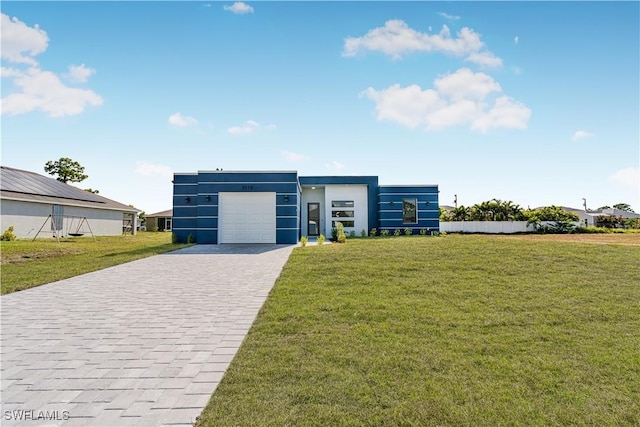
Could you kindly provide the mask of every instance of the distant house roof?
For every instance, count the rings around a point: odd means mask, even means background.
[[[59,181],[55,179],[46,177],[33,172],[2,166],[0,166],[0,199],[14,200],[38,203],[45,203],[84,207],[131,212],[140,212],[137,209]]]
[[[167,210],[151,214],[145,215],[146,218],[163,217],[172,217],[173,215],[173,211],[174,210],[171,209]]]

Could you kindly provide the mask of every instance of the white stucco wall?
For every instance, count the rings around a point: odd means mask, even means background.
[[[18,238],[33,238],[52,212],[52,204],[38,203],[3,199],[0,205],[0,227],[2,232],[10,226],[14,226],[14,232]],[[87,217],[88,225],[95,236],[122,235],[123,211],[118,211],[70,206],[64,206],[63,216]],[[62,235],[66,237],[68,233],[74,233],[82,218],[64,218],[63,223]],[[38,237],[53,237],[50,224],[46,224]],[[87,225],[82,227],[86,237],[90,235]]]
[[[347,234],[352,231],[355,231],[356,235],[360,235],[361,230],[368,231],[368,206],[367,185],[362,185],[347,184],[343,185],[325,185],[325,204],[324,208],[325,222],[325,236],[331,236],[332,220],[332,201],[354,200],[354,227],[350,228],[344,227]]]

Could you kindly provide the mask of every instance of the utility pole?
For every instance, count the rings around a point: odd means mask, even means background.
[[[458,207],[457,202],[457,194],[454,194],[454,203],[456,209]]]

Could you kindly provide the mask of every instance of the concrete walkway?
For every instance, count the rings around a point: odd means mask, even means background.
[[[144,259],[1,297],[1,354],[2,404],[1,425],[50,426],[131,426],[192,425],[218,385],[290,254],[294,246],[274,245],[198,245],[183,250]]]

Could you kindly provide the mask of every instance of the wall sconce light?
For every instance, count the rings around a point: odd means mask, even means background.
[[[186,203],[190,203],[190,199],[191,200],[189,196],[186,196],[184,200],[185,200]]]
[[[394,204],[394,203],[392,200],[390,203],[390,206],[393,206]]]
[[[428,201],[426,201],[426,206],[429,206],[430,204],[430,202]]]
[[[284,201],[287,202],[289,202],[289,196],[287,195],[284,196]]]
[[[205,200],[206,202],[210,202],[211,200],[211,198],[208,194],[206,197],[205,195]]]

